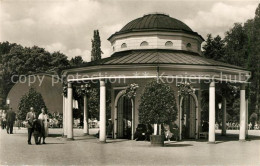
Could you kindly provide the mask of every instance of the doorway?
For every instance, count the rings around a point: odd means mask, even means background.
[[[132,123],[132,104],[131,99],[128,98],[124,96],[121,96],[118,101],[117,106],[117,138],[126,139],[131,139]]]
[[[197,117],[196,119],[197,112],[196,114],[197,109],[196,102],[193,96],[189,95],[183,99],[182,106],[183,110],[182,119],[183,124],[182,125],[182,134],[184,138],[189,138],[193,139],[197,138],[197,131],[196,131],[198,127],[197,124]]]

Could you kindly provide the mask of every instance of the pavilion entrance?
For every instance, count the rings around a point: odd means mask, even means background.
[[[197,123],[197,109],[196,100],[193,95],[189,95],[184,98],[183,97],[182,106],[183,110],[182,119],[182,136],[185,138],[189,138],[193,139],[197,138],[197,132],[198,128]]]
[[[132,104],[131,99],[128,98],[124,96],[122,96],[118,99],[117,108],[117,128],[117,134],[116,132],[117,138],[126,139],[131,139],[132,123]]]

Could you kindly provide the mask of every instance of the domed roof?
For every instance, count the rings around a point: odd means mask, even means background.
[[[120,33],[132,31],[140,31],[159,30],[163,30],[178,31],[182,31],[193,32],[191,28],[181,21],[171,17],[168,15],[164,14],[160,14],[156,13],[157,14],[151,14],[145,15],[130,22],[123,27],[119,32]]]

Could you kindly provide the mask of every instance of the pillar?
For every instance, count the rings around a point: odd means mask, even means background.
[[[131,135],[131,139],[134,140],[135,125],[135,104],[134,100],[136,98],[133,98],[132,100],[131,98],[132,106],[132,128]]]
[[[182,119],[183,121],[182,116],[182,104],[183,98],[182,96],[180,100],[179,111],[180,111],[179,116],[179,123],[180,121],[179,126],[179,139],[181,142],[182,138]]]
[[[106,141],[106,91],[105,82],[104,80],[100,80],[100,127],[99,125],[100,129],[99,138],[100,142],[105,143]]]
[[[215,83],[214,81],[210,83],[209,90],[209,133],[208,142],[211,143],[215,143]]]
[[[245,84],[241,84],[240,89],[240,125],[239,140],[241,141],[245,141],[246,129],[246,106],[245,91]]]
[[[223,110],[222,118],[222,136],[225,136],[226,134],[226,98],[224,97],[222,97],[222,112]]]
[[[67,124],[66,126],[67,120],[66,122],[67,114],[66,116],[67,110],[66,112],[67,106],[67,100],[65,99],[67,99],[63,94],[63,137],[66,138],[67,136],[67,126],[66,128]]]
[[[248,117],[249,119],[248,114],[248,99],[246,99],[246,138],[248,138]]]
[[[88,117],[87,102],[87,95],[84,95],[84,126],[83,131],[84,135],[89,135],[89,130]]]
[[[67,94],[68,92],[67,99],[67,110],[66,108],[67,114],[67,140],[73,140],[73,102],[72,104],[73,100],[73,96],[72,85],[71,83],[68,83]]]

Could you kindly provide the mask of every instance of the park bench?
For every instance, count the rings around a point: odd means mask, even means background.
[[[203,138],[207,139],[208,137],[208,132],[199,132],[199,139],[202,138]]]

